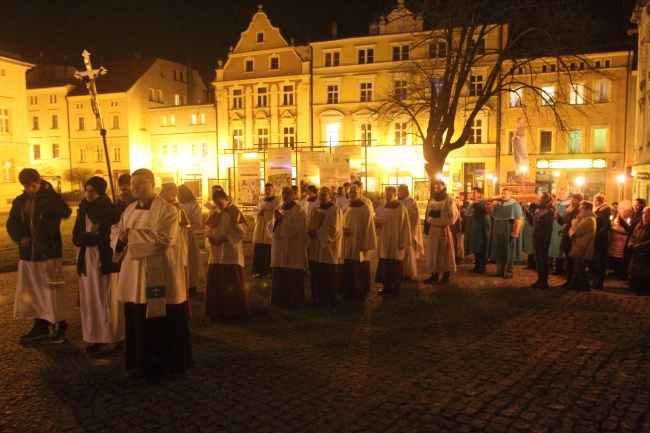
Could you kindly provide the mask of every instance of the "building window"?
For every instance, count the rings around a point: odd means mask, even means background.
[[[120,127],[119,116],[118,114],[114,114],[112,115],[111,116],[111,129],[119,129]]]
[[[201,157],[204,158],[208,157],[208,143],[206,142],[202,142],[201,145]]]
[[[261,87],[257,89],[257,107],[267,107],[268,105],[268,101],[267,88],[263,87]]]
[[[52,146],[52,159],[56,159],[60,158],[60,148],[59,144],[55,143],[53,143]]]
[[[58,119],[58,115],[52,115],[52,119],[51,117],[52,123],[52,129],[57,129],[59,128]]]
[[[241,150],[244,148],[244,144],[243,129],[233,129],[233,140],[232,147],[233,145],[233,150]]]
[[[85,148],[79,148],[78,157],[80,163],[84,163],[87,161],[86,150]]]
[[[14,168],[13,159],[2,160],[3,174],[3,178],[4,182],[8,182],[11,183],[15,182],[15,175]]]
[[[77,130],[80,131],[84,131],[85,129],[85,117],[81,116],[78,116],[77,119]]]
[[[10,129],[9,124],[10,126],[9,117],[9,109],[5,108],[0,108],[0,133],[6,133],[6,134],[10,133]]]
[[[233,89],[232,94],[232,109],[242,109],[243,107],[243,96],[242,89]]]
[[[34,144],[33,147],[33,159],[36,160],[40,160],[41,158],[41,149],[40,144]]]
[[[481,55],[485,54],[485,39],[482,38],[477,40],[473,40],[471,44],[471,48],[476,48],[476,54]]]
[[[175,158],[178,157],[178,144],[174,143],[171,146],[171,156]]]
[[[325,55],[325,60],[324,62],[326,67],[340,66],[340,52],[338,51],[335,51],[331,52],[327,52],[323,55]]]
[[[366,48],[364,49],[359,49],[358,52],[358,64],[369,64],[374,63],[374,48]]]
[[[154,102],[156,101],[155,94],[155,89],[151,88],[149,88],[149,93],[148,100],[152,102]]]
[[[102,128],[101,122],[99,118],[98,117],[94,117],[95,123],[95,129],[97,130],[101,130]]]
[[[522,107],[523,88],[518,88],[520,89],[511,90],[509,96],[509,106],[512,107]]]
[[[370,102],[373,100],[372,97],[372,83],[370,82],[364,82],[360,83],[360,102]]]
[[[110,107],[118,107],[119,104],[118,101],[111,101],[110,103]]]
[[[268,128],[258,128],[258,150],[263,150],[268,149],[269,139],[268,132]]]
[[[30,95],[30,105],[37,105],[38,103],[38,97],[36,95],[32,95],[31,97]]]
[[[394,124],[394,138],[395,136],[394,145],[407,145],[407,122],[399,122]]]
[[[408,99],[407,86],[407,81],[405,80],[397,80],[395,81],[394,82],[394,96],[396,100],[404,100]]]
[[[338,123],[326,124],[326,143],[331,147],[338,146],[339,142],[339,128],[340,126]]]
[[[34,116],[33,119],[32,126],[32,130],[38,130],[40,129],[39,118],[38,116]]]
[[[258,32],[256,35],[256,42],[259,43],[263,43],[265,40],[265,36],[264,32]]]
[[[594,83],[594,103],[610,103],[610,87],[608,81],[600,81]]]
[[[197,125],[198,123],[198,115],[196,114],[191,114],[191,125]]]
[[[446,41],[439,41],[433,42],[429,44],[429,58],[446,58],[447,54],[447,45]]]
[[[365,123],[360,125],[361,136],[361,140],[362,146],[370,146],[372,143],[372,124],[370,123]]]
[[[174,94],[174,104],[175,106],[179,106],[180,104],[180,95],[178,94]]]
[[[403,45],[399,46],[393,46],[392,49],[392,60],[395,61],[404,61],[409,60],[409,53],[410,49],[408,45]]]
[[[468,139],[468,143],[473,144],[478,144],[483,143],[483,119],[478,118],[474,118],[472,125],[470,129],[470,134]]]
[[[118,162],[122,161],[121,160],[121,147],[117,146],[116,146],[112,148],[113,157],[113,161]]]
[[[607,152],[608,136],[608,132],[607,128],[594,128],[593,133],[593,152]]]
[[[175,117],[175,115],[170,115],[170,126],[176,126]]]
[[[270,65],[269,69],[274,70],[280,69],[279,68],[279,57],[270,57]]]
[[[288,127],[284,127],[283,130],[283,139],[284,147],[289,147],[293,148],[295,143],[295,128],[292,126]]]
[[[553,135],[552,131],[540,131],[540,152],[543,153],[548,153],[552,152],[552,149]]]
[[[169,156],[169,149],[168,144],[162,144],[161,147],[161,158],[164,159],[168,158]]]
[[[57,96],[55,95],[50,95],[49,100],[50,98],[50,104],[56,104],[57,102]]]
[[[569,130],[569,153],[582,153],[582,130]]]
[[[327,88],[327,103],[330,104],[337,104],[339,101],[339,86],[337,85],[328,85]]]
[[[76,109],[82,109],[84,108],[84,104],[82,103],[76,103],[75,106]]]
[[[469,91],[470,96],[479,96],[482,94],[483,88],[484,83],[482,75],[470,75],[470,93]]]
[[[99,146],[96,146],[95,149],[95,162],[103,162],[104,160],[104,154],[103,147]]]
[[[193,158],[198,158],[199,156],[199,144],[197,143],[191,143],[191,154]]]
[[[245,63],[245,72],[253,72],[254,70],[254,64],[253,60],[246,60]]]
[[[164,102],[163,98],[163,94],[162,90],[158,90],[157,93],[158,97],[157,98],[157,102],[162,103]]]
[[[553,86],[544,86],[542,87],[541,96],[541,105],[545,106],[552,105],[554,104],[555,100],[555,87]]]
[[[283,86],[283,105],[286,106],[293,106],[294,104],[294,86],[290,85],[286,86]]]
[[[573,105],[579,105],[584,104],[585,86],[584,84],[575,83],[570,85],[569,103]]]

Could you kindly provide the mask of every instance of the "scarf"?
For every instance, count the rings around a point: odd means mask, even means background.
[[[441,201],[447,198],[447,189],[445,186],[445,188],[438,192],[434,192],[432,196],[432,198],[436,201]]]
[[[85,214],[90,220],[93,224],[97,224],[102,218],[106,216],[106,213],[111,202],[110,198],[105,194],[100,195],[98,199],[92,202],[88,202],[86,198],[82,199],[79,205],[79,210]]]

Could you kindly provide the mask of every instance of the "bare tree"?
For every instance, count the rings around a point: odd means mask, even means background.
[[[70,182],[72,185],[77,186],[80,190],[83,185],[89,178],[93,176],[93,171],[89,169],[85,168],[77,168],[73,167],[73,168],[65,170],[63,174],[63,179]]]
[[[527,89],[543,100],[548,101],[560,129],[565,129],[562,115],[564,95],[551,95],[536,83],[535,76],[544,65],[560,79],[571,81],[573,76],[595,68],[583,54],[594,50],[588,44],[595,41],[594,31],[599,26],[581,5],[589,2],[568,0],[424,0],[418,5],[426,30],[414,34],[413,49],[425,55],[401,63],[401,73],[408,75],[408,96],[404,92],[388,91],[377,111],[381,123],[391,123],[398,118],[408,118],[415,135],[422,142],[426,171],[431,179],[441,172],[445,160],[451,151],[461,148],[470,141],[475,118],[485,109],[497,110],[500,95],[510,97],[511,93]],[[538,109],[535,103],[529,108]]]

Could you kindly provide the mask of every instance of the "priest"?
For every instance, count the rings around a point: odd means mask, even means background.
[[[489,258],[497,262],[497,271],[496,276],[508,279],[512,278],[514,274],[514,262],[521,260],[522,254],[522,240],[520,233],[523,225],[524,217],[523,211],[520,205],[513,199],[509,188],[504,188],[501,193],[501,200],[494,205],[492,210],[493,222],[490,244],[490,253]]]

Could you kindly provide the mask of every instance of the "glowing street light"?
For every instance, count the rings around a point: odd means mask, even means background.
[[[583,176],[579,176],[575,178],[575,183],[578,188],[578,190],[581,194],[582,192],[582,188],[585,183],[585,179]]]
[[[619,174],[616,179],[618,184],[618,201],[622,201],[623,185],[625,181],[626,176],[623,174]]]

